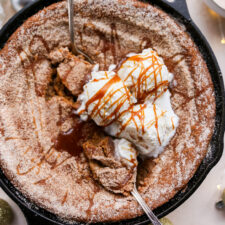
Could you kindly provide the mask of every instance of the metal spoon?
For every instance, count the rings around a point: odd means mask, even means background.
[[[67,0],[68,4],[68,10],[69,22],[69,26],[70,38],[72,49],[72,53],[75,55],[83,55],[88,62],[92,64],[94,64],[94,62],[87,54],[80,50],[78,48],[76,45],[74,38],[74,19],[73,21],[74,15],[74,5],[73,0]]]
[[[158,219],[151,210],[146,203],[137,190],[136,185],[135,183],[133,191],[131,192],[132,194],[140,205],[148,217],[152,224],[153,225],[162,225]]]

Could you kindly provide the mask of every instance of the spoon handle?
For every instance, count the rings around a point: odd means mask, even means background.
[[[74,7],[73,0],[69,0],[67,1],[68,3],[68,8],[69,24],[69,31],[72,50],[73,53],[77,55],[78,53],[76,46],[74,40],[75,42],[74,35],[74,19],[73,21],[74,15]]]
[[[151,210],[141,196],[137,190],[136,187],[135,187],[131,193],[132,193],[132,194],[143,209],[146,214],[152,223],[154,225],[162,225],[158,219]]]
[[[75,39],[74,26],[74,1],[72,0],[67,0],[68,6],[69,25],[70,41],[71,41],[72,53],[75,55],[83,55],[88,62],[92,64],[94,64],[94,62],[87,54],[82,51],[78,49],[75,43]]]

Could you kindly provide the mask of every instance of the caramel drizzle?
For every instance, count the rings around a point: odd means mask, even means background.
[[[29,91],[31,89],[31,85],[29,79],[28,80],[29,74],[28,70],[30,69],[30,66],[26,66],[23,58],[21,55],[21,53],[24,53],[26,55],[27,59],[28,60],[30,64],[32,64],[32,60],[26,51],[25,51],[21,49],[20,48],[17,52],[19,57],[20,57],[21,62],[25,73],[26,75],[26,83]],[[34,134],[35,133],[36,138],[38,141],[38,143],[40,143],[39,132],[38,134],[37,127],[36,118],[34,114],[33,104],[34,105],[32,98],[31,100],[31,112],[32,116],[33,124],[35,130]],[[31,69],[33,74],[33,83],[35,79],[34,80],[35,75],[33,71],[33,69]],[[40,109],[39,110],[40,112]]]
[[[155,124],[155,119],[154,119],[147,124],[146,125],[146,126],[148,129]],[[166,111],[162,111],[160,115],[157,115],[158,120],[165,115]]]
[[[31,66],[30,68],[32,72],[33,76],[32,76],[35,87],[35,91],[37,95],[41,95],[40,94],[37,88],[37,83],[35,71],[35,62],[37,62],[41,60],[43,60],[42,56],[34,57],[34,60],[31,60],[27,53],[23,50],[23,51],[27,56],[31,64]],[[35,43],[39,40],[43,45],[47,53],[51,52],[50,51],[50,49],[47,43],[42,36],[39,35],[35,35],[31,41],[29,47],[29,51],[32,52],[32,47],[33,43]],[[43,129],[42,112],[40,108],[41,107],[38,107],[38,111],[40,116],[40,125],[42,131]],[[39,100],[37,97],[36,100],[38,103],[39,106]],[[36,124],[36,121],[33,122]],[[33,101],[32,104],[33,106]],[[35,121],[35,116],[34,119]]]
[[[114,92],[113,89],[110,93],[109,91],[108,95],[104,98],[108,98],[108,100],[105,100],[104,103],[100,109],[99,107],[98,113],[100,113],[100,111],[110,100],[111,102],[111,97],[118,92],[122,92],[122,94],[120,98],[117,99],[117,100],[110,104],[109,110],[115,106],[116,104],[116,109],[114,109],[113,113],[106,117],[105,118],[105,113],[103,116],[103,121],[104,125],[107,121],[111,121],[111,122],[107,124],[107,126],[116,120],[116,118],[120,117],[120,115],[124,112],[119,113],[120,110],[125,103],[125,102],[129,101],[130,105],[131,105],[129,92],[125,86],[124,85],[121,91],[120,89],[116,89]],[[125,91],[125,93],[123,93],[122,90],[126,90]],[[101,114],[100,116],[102,117]]]
[[[25,175],[32,171],[36,168],[38,169],[36,174],[39,174],[40,170],[40,168],[46,159],[50,157],[52,155],[50,154],[49,156],[49,152],[50,153],[52,149],[51,148],[43,155],[42,156],[39,161],[30,168],[27,170],[23,172],[20,171],[21,167],[21,166],[19,163],[17,166],[17,174],[20,175]],[[35,161],[31,159],[31,162]]]
[[[155,116],[155,127],[157,132],[157,136],[160,146],[161,144],[161,142],[159,134],[158,125],[158,118],[156,110],[156,106],[154,103],[153,108]]]
[[[95,105],[90,114],[91,118],[98,116],[102,118],[104,123],[108,121],[110,122],[104,126],[107,126],[117,119],[122,113],[120,113],[120,110],[127,101],[131,104],[131,101],[129,92],[124,83],[123,82],[123,86],[121,89],[111,90],[110,89],[111,86],[119,82],[122,82],[121,78],[117,75],[116,75],[110,79],[95,95],[86,102],[85,108],[88,109],[88,108],[92,103],[97,101],[96,105]],[[104,111],[102,116],[101,113],[102,110],[105,106],[107,104],[112,100],[112,96],[119,92],[120,92],[122,93],[120,97],[115,101],[110,104],[109,110],[115,106],[115,108],[111,114],[107,116],[105,116],[105,112]],[[81,114],[84,112],[82,111],[79,113]]]
[[[5,132],[4,128],[1,127],[0,130],[1,135],[4,136]]]
[[[176,70],[175,69],[179,64],[180,63],[186,59],[187,59],[188,55],[184,52],[179,52],[181,53],[177,53],[170,57],[163,58],[166,66],[167,66],[168,70],[172,71]],[[179,60],[175,61],[174,58],[178,56],[182,56],[181,57]],[[163,57],[162,55],[161,57]]]
[[[159,142],[160,146],[161,144],[161,142],[158,129],[158,120],[165,115],[166,111],[162,111],[160,115],[157,115],[156,109],[156,105],[154,103],[153,108],[153,109],[155,117],[156,118],[146,124],[145,123],[145,115],[144,111],[147,106],[146,104],[142,104],[141,106],[140,104],[140,109],[136,111],[133,111],[133,107],[129,109],[130,113],[130,116],[128,120],[123,124],[123,122],[120,123],[120,130],[116,135],[116,136],[120,136],[121,134],[132,121],[135,126],[138,134],[141,129],[142,134],[146,133],[145,132],[145,127],[148,129],[155,124],[155,126],[157,133],[157,138]],[[139,126],[137,121],[138,121],[139,119],[140,126]]]
[[[130,88],[131,89],[135,89],[136,91],[136,96],[138,100],[144,100],[147,96],[151,97],[150,96],[154,95],[156,100],[159,97],[157,96],[158,90],[160,87],[162,91],[167,90],[168,84],[168,80],[163,81],[162,74],[162,68],[163,64],[160,64],[157,53],[155,53],[151,51],[152,55],[143,56],[141,55],[137,55],[130,57],[122,63],[121,68],[123,68],[124,64],[129,61],[134,61],[134,65],[135,63],[136,65],[130,72],[124,80],[126,82],[129,78],[131,79],[133,84]],[[133,74],[138,68],[141,68],[141,71],[138,77],[137,82],[134,81]],[[149,83],[154,82],[155,86],[152,90],[148,91],[147,89],[148,85],[148,81],[149,79]],[[152,63],[149,67],[145,68],[143,62],[147,60],[151,60],[153,62]],[[160,81],[158,84],[157,79],[159,77],[160,77]],[[152,76],[153,74],[153,78],[151,78]],[[150,72],[148,71],[153,70]]]
[[[14,137],[7,137],[6,136],[5,141],[14,140],[27,140],[28,138]]]
[[[88,108],[90,104],[97,100],[99,100],[104,97],[104,96],[110,87],[114,84],[121,81],[121,79],[117,76],[115,76],[105,84],[92,98],[88,100],[86,104],[86,108]],[[92,113],[94,113],[95,109],[93,109]]]
[[[0,133],[3,138],[5,136],[5,132],[4,125],[1,115],[0,117],[0,124],[1,122],[0,126],[1,124],[0,129]]]
[[[142,50],[148,48],[153,46],[153,45],[150,39],[146,37],[144,37],[141,42],[139,47],[141,51]]]
[[[31,47],[35,41],[36,44],[38,38],[44,46],[48,54],[50,51],[50,49],[47,43],[43,37],[39,35],[34,35],[32,40],[31,40],[29,48],[30,52],[33,52],[31,51]]]
[[[23,154],[26,155],[31,149],[32,148],[28,147]]]
[[[117,62],[117,55],[116,48],[115,44],[117,43],[118,49],[121,49],[120,43],[117,31],[116,25],[117,24],[113,23],[111,25],[111,46],[112,44],[111,51],[113,56],[114,62],[115,65]]]
[[[173,130],[175,129],[174,120],[173,122],[173,117],[171,117],[171,121]]]
[[[44,162],[49,163],[47,164],[52,164],[52,168],[50,169],[54,169],[63,164],[68,158],[64,159],[63,161],[58,163],[58,158],[61,156],[58,152],[57,158],[54,163],[51,163],[47,160],[56,152],[55,150],[51,148],[45,153],[43,151],[42,147],[40,143],[39,135],[36,118],[34,114],[34,110],[32,106],[31,109],[31,113],[32,115],[35,132],[34,132],[38,141],[38,144],[41,149],[41,155],[39,160],[36,164],[35,162],[35,158],[31,159],[31,163],[35,164],[25,171],[21,171],[21,166],[20,162],[17,166],[17,174],[20,175],[25,175],[31,172],[35,169],[37,169],[36,174],[39,174],[42,166]],[[36,85],[36,76],[34,67],[35,63],[39,60],[42,60],[42,58],[38,56],[38,57],[29,56],[29,54],[25,51],[23,49],[19,49],[17,52],[19,57],[20,57],[24,70],[26,74],[26,82],[28,89],[31,89],[31,85],[31,81]],[[33,42],[37,41],[37,38],[41,42],[46,50],[47,53],[49,53],[50,49],[48,45],[43,38],[43,37],[37,35],[30,41],[29,51],[32,52],[31,48],[33,44]],[[43,130],[43,126],[41,112],[40,108],[38,108],[39,113],[40,117],[40,126]],[[30,65],[26,65],[22,56],[21,53],[24,53]],[[31,149],[29,147],[24,153],[25,156]],[[29,73],[30,69],[33,75],[34,76],[30,76]],[[31,100],[31,105],[34,105],[33,100]],[[13,138],[8,138],[8,140],[12,139],[16,139],[12,137]],[[30,81],[29,77],[33,79],[32,80]],[[37,100],[38,102],[38,97]],[[36,87],[35,90],[36,91]]]
[[[98,100],[98,103],[94,108],[91,113],[92,116],[98,108],[100,104],[100,100],[104,97],[109,88],[114,84],[121,81],[121,79],[117,76],[115,76],[105,84],[95,95],[86,102],[86,108],[90,107],[89,106],[89,105]]]
[[[87,210],[86,211],[87,215],[89,218],[90,221],[91,219],[91,213],[92,215],[91,211],[94,204],[94,200],[95,196],[100,190],[100,188],[98,184],[94,182],[93,185],[94,185],[93,190],[93,194],[88,194],[89,202],[89,206]]]
[[[129,109],[131,115],[129,119],[125,122],[127,123],[121,124],[121,126],[120,130],[117,134],[118,137],[126,128],[131,122],[133,122],[136,128],[137,132],[138,132],[140,128],[139,127],[136,120],[136,118],[137,116],[139,120],[141,125],[142,134],[144,134],[145,130],[144,129],[145,126],[144,122],[145,118],[144,113],[144,109],[148,106],[145,104],[141,105],[140,104],[140,109],[137,111],[133,111],[133,108]]]
[[[58,162],[59,157],[60,159],[61,154],[56,151],[55,149],[51,148],[45,153],[42,153],[42,154],[39,161],[35,163],[35,158],[31,159],[31,162],[35,164],[25,171],[21,171],[21,164],[18,164],[16,170],[18,175],[26,175],[31,172],[35,169],[37,169],[36,174],[38,175],[40,172],[41,168],[45,162],[52,166],[51,167],[52,170],[57,168],[63,164],[69,159],[71,158],[71,156],[67,157],[60,162]],[[56,160],[52,163],[47,160],[55,153],[57,153],[57,155]],[[30,151],[30,149],[27,149],[24,154],[27,154],[28,151]]]
[[[95,25],[89,22],[90,23],[85,23],[83,26],[83,32],[78,34],[80,35],[80,40],[81,46],[85,49],[87,49],[87,46],[84,46],[83,39],[83,34],[87,28],[91,29],[91,32],[93,32],[98,36],[99,40],[96,46],[96,50],[100,48],[100,53],[101,51],[104,55],[104,60],[105,70],[107,67],[107,52],[111,52],[113,59],[114,64],[117,64],[118,56],[117,49],[121,49],[121,47],[119,37],[115,23],[113,23],[110,25],[111,29],[110,37],[108,38],[106,34],[98,29]]]
[[[73,157],[69,156],[57,164],[57,160],[56,160],[54,165],[52,165],[51,169],[53,170],[64,164],[65,162],[71,158]],[[60,156],[56,157],[59,158],[59,157]]]
[[[47,180],[48,180],[53,177],[51,176],[46,177],[48,178],[42,179],[34,183],[36,185],[45,185]]]
[[[68,191],[67,191],[64,196],[62,200],[61,205],[64,205],[67,200],[68,195]]]
[[[30,75],[30,78],[32,78],[33,83],[36,84],[36,76],[34,70],[34,65],[31,64],[35,62],[33,60],[25,50],[19,49],[17,52],[20,58],[21,62],[23,66],[24,71],[26,75],[26,83],[28,87],[28,90],[32,89],[31,88],[31,84],[28,78],[29,76],[29,72],[27,72],[31,69],[33,76],[31,77]],[[36,138],[37,138],[39,142],[40,144],[39,134],[37,130],[37,125],[36,118],[34,114],[34,109],[31,107],[31,111],[33,122],[33,126],[34,124]],[[21,53],[24,53],[31,66],[27,66],[25,65],[23,57],[22,58]],[[40,114],[40,126],[42,130],[42,121],[41,111],[39,107],[38,106],[38,110]],[[32,98],[31,101],[31,105],[32,106],[34,105],[33,100]],[[39,101],[37,97],[38,104],[36,105],[39,105]],[[31,46],[33,39],[30,44]]]

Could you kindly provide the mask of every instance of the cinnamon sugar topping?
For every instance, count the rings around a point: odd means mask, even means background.
[[[70,130],[79,118],[71,117],[71,110],[75,105],[72,93],[80,94],[84,84],[90,78],[83,76],[76,76],[74,64],[75,59],[66,56],[69,51],[70,43],[68,32],[68,18],[66,1],[60,1],[40,11],[26,21],[13,34],[0,52],[0,162],[1,168],[6,176],[19,191],[37,205],[72,223],[81,222],[115,222],[140,216],[144,213],[136,201],[130,196],[120,196],[107,191],[97,182],[93,180],[87,159],[82,151],[78,157],[74,157],[67,151],[54,149],[55,142],[59,134],[63,134]],[[176,133],[157,159],[147,159],[138,166],[138,190],[145,199],[150,207],[154,209],[168,201],[180,190],[184,188],[192,177],[210,148],[210,141],[213,133],[215,121],[215,101],[213,84],[206,63],[184,26],[158,8],[148,4],[134,0],[76,0],[76,4],[74,16],[76,43],[79,49],[83,50],[99,64],[100,70],[105,70],[112,64],[118,64],[122,59],[127,59],[126,55],[131,52],[140,55],[143,49],[153,48],[163,60],[165,65],[174,76],[173,82],[170,82],[170,74],[164,78],[164,65],[155,55],[154,65],[139,81],[138,89],[125,88],[130,95],[131,104],[126,100],[119,113],[127,110],[126,115],[117,125],[114,121],[110,126],[115,126],[115,133],[130,117],[134,117],[126,127],[135,134],[129,138],[136,137],[143,145],[143,153],[146,147],[141,123],[148,124],[149,129],[144,130],[144,134],[148,132],[155,141],[152,146],[159,143],[155,126],[155,118],[153,108],[147,108],[140,110],[140,106],[132,107],[133,115],[128,114],[130,105],[136,104],[135,95],[143,98],[140,105],[144,104],[144,99],[151,103],[156,105],[159,135],[162,146],[165,141],[162,137],[166,130],[176,130]],[[138,70],[134,69],[138,63],[144,65],[143,70],[152,65],[145,65],[145,60],[140,62],[126,61],[122,67],[127,69],[124,74],[130,77],[124,82],[127,87],[137,83],[138,79],[132,77]],[[168,94],[167,87],[170,83],[170,96],[172,108],[180,120],[177,129],[174,115],[169,114],[167,109],[163,107],[167,104],[158,102]],[[85,137],[91,140],[92,134],[101,132],[94,123],[85,122]],[[101,75],[103,81],[92,82],[96,93],[100,83],[104,86],[105,75]],[[108,115],[104,107],[101,112],[102,117],[96,117],[98,121],[112,113],[114,107]],[[159,125],[166,118],[168,129]],[[116,97],[122,96],[125,91],[120,81],[122,93]],[[145,84],[151,82],[150,89],[146,89]],[[151,99],[145,99],[147,92],[151,95]],[[92,110],[94,102],[87,107]],[[135,126],[140,127],[139,134]],[[68,190],[68,194],[65,202],[65,195]],[[95,94],[89,92],[90,97]],[[149,56],[154,53],[148,52]]]

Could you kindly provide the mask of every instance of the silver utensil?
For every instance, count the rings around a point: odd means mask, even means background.
[[[69,24],[69,28],[70,38],[72,49],[72,53],[75,55],[83,55],[87,61],[91,63],[92,64],[94,64],[93,60],[85,53],[79,49],[78,48],[76,45],[74,37],[74,19],[73,21],[74,15],[74,5],[73,0],[67,0],[68,4],[68,8]]]
[[[136,185],[135,183],[133,191],[131,192],[132,194],[140,205],[150,220],[152,224],[153,225],[162,225],[158,219],[151,210],[146,203],[137,190]]]

